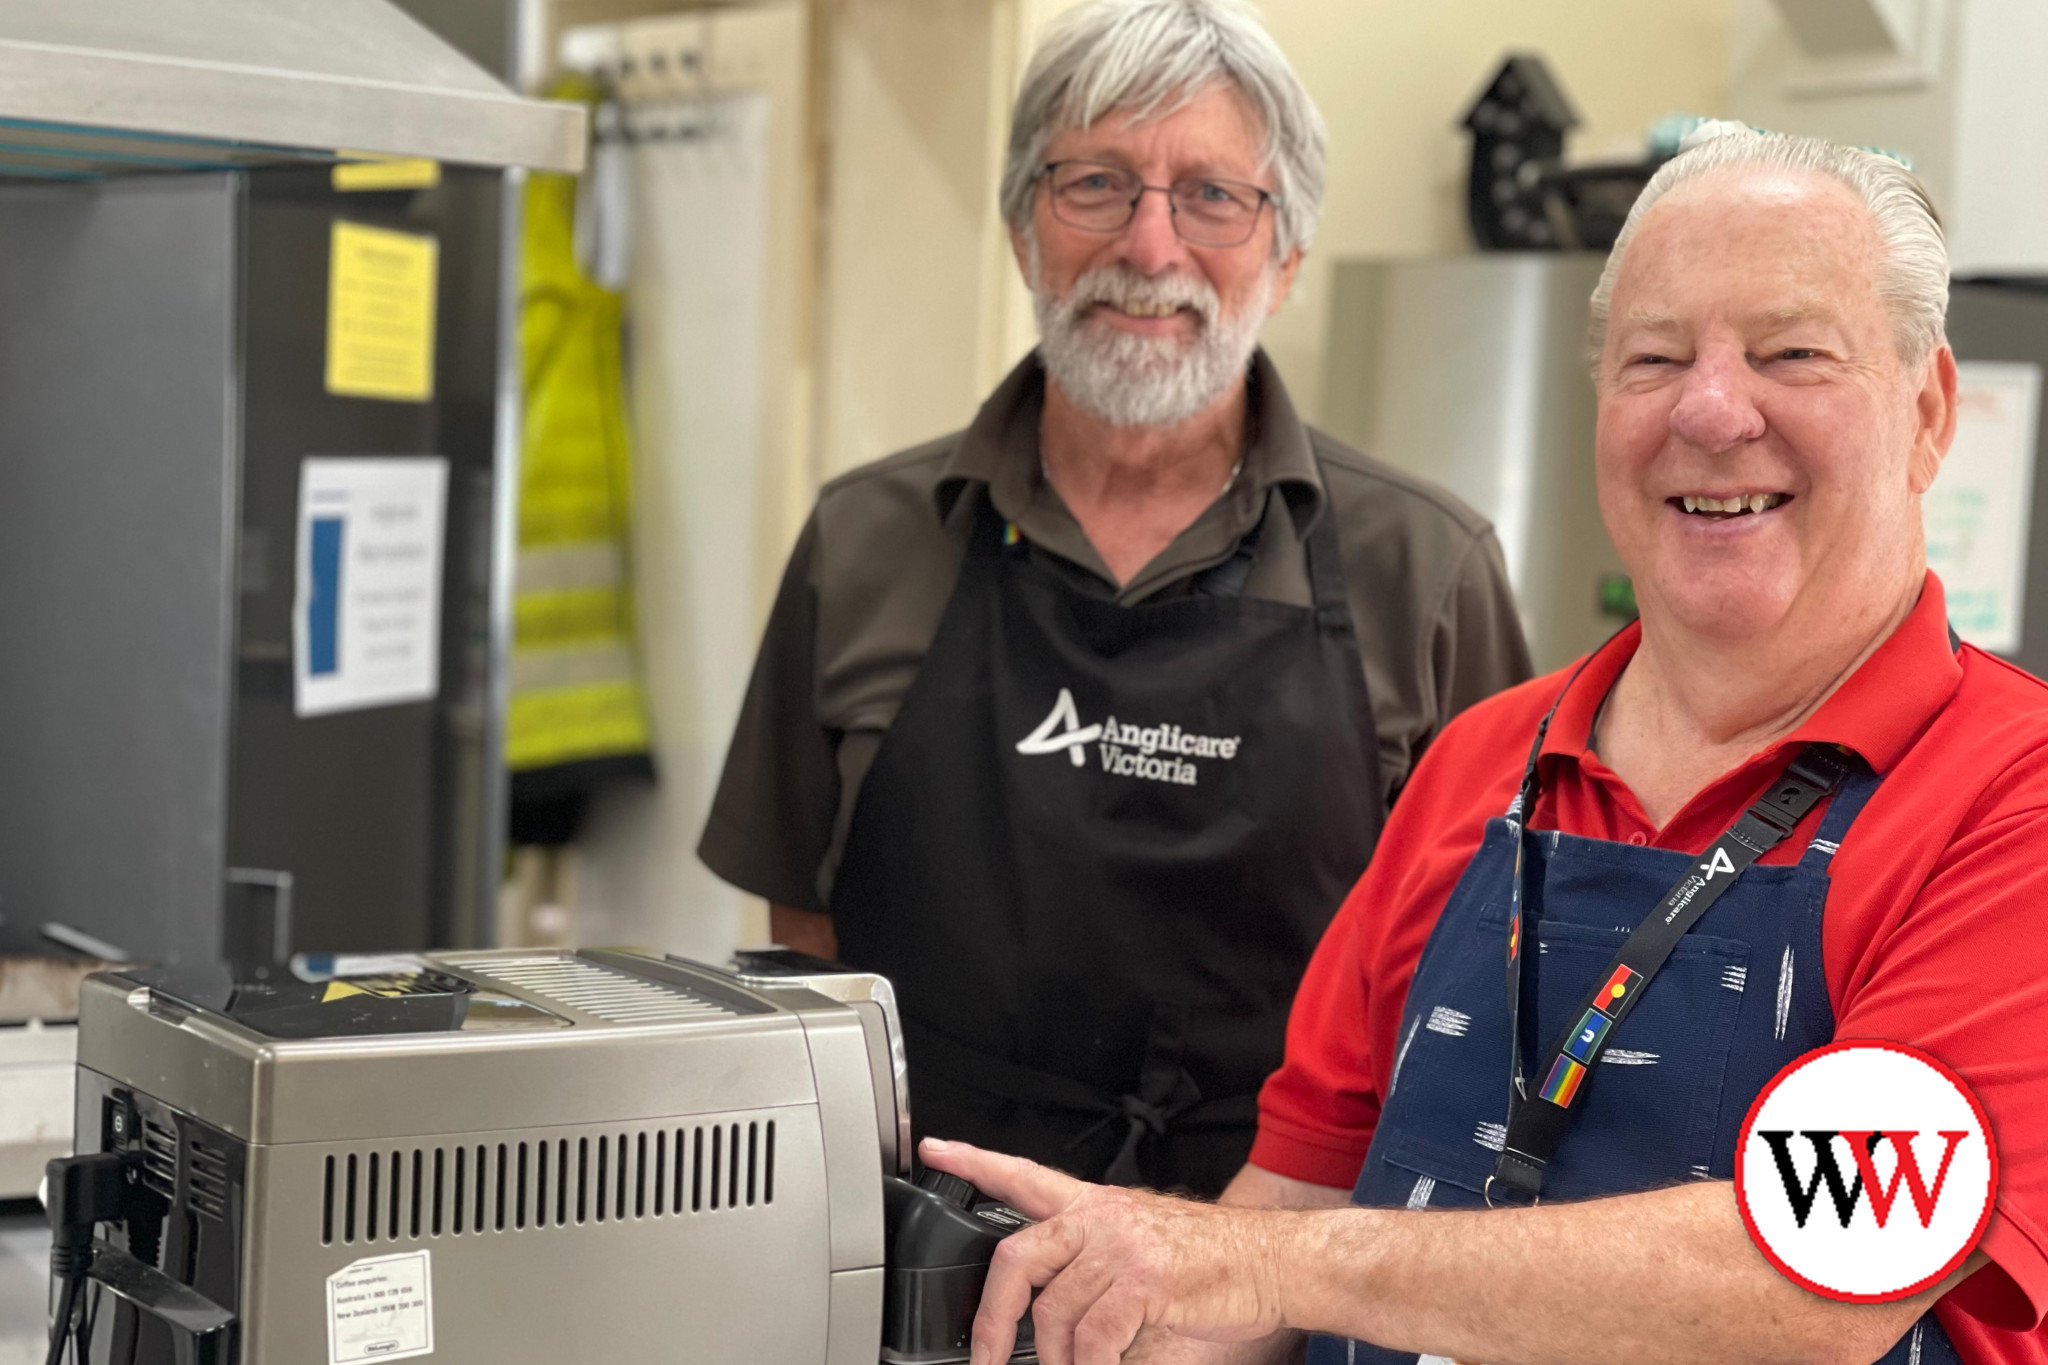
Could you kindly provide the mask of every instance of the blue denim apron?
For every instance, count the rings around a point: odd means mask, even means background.
[[[1819,829],[1796,866],[1750,866],[1687,934],[1614,1035],[1576,1107],[1579,1113],[1544,1176],[1545,1199],[1574,1200],[1639,1192],[1691,1179],[1732,1181],[1737,1132],[1754,1097],[1783,1065],[1832,1039],[1835,1025],[1822,968],[1822,919],[1832,857],[1879,781],[1859,764],[1826,807]],[[1508,1009],[1503,980],[1516,825],[1496,817],[1446,905],[1418,963],[1399,1030],[1396,1062],[1379,1124],[1352,1197],[1359,1206],[1484,1209],[1482,1191],[1504,1141],[1508,1102]],[[1534,1057],[1560,1033],[1629,934],[1688,869],[1693,854],[1534,830],[1527,837],[1525,898],[1539,953],[1526,965],[1523,1054]],[[1882,1358],[1886,1365],[1946,1365],[1961,1359],[1930,1313]],[[1310,1343],[1310,1365],[1441,1361],[1323,1336]]]

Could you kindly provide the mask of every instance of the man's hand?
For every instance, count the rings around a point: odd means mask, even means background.
[[[828,960],[836,960],[838,952],[835,924],[829,915],[771,903],[769,907],[772,939],[779,945]]]
[[[1525,1365],[1581,1365],[1589,1359],[1652,1360],[1678,1365],[1877,1360],[1945,1293],[1987,1263],[1979,1251],[1945,1282],[1909,1299],[1882,1305],[1842,1304],[1808,1293],[1775,1271],[1748,1240],[1728,1182],[1699,1182],[1624,1196],[1503,1211],[1413,1211],[1364,1208],[1282,1210],[1217,1207],[1140,1192],[1091,1186],[1026,1162],[955,1144],[926,1144],[928,1163],[966,1178],[1043,1222],[999,1247],[974,1330],[974,1365],[1000,1365],[1013,1345],[1015,1320],[1032,1308],[1045,1365],[1109,1365],[1144,1332],[1143,1348],[1175,1362],[1221,1354],[1270,1361],[1292,1349],[1291,1329],[1355,1337],[1398,1351]]]
[[[996,1365],[1010,1357],[1017,1322],[1028,1309],[1034,1317],[1037,1351],[1044,1365],[1113,1365],[1144,1328],[1216,1342],[1248,1341],[1269,1335],[1282,1325],[1282,1290],[1273,1225],[1291,1215],[1273,1210],[1227,1208],[1135,1190],[1091,1185],[1019,1158],[986,1152],[965,1144],[927,1140],[921,1151],[928,1165],[959,1175],[1039,1222],[1003,1241],[996,1253],[973,1331],[973,1365]],[[1034,1306],[1032,1289],[1043,1287]]]

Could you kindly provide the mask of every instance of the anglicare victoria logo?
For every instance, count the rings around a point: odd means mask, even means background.
[[[1189,732],[1174,724],[1140,726],[1120,721],[1113,715],[1098,724],[1082,725],[1071,690],[1062,687],[1048,716],[1015,746],[1017,752],[1028,756],[1066,752],[1074,767],[1085,767],[1091,746],[1096,750],[1103,772],[1178,785],[1196,786],[1200,778],[1199,760],[1232,760],[1237,756],[1241,738],[1210,736]]]
[[[1984,1111],[1963,1081],[1941,1062],[1909,1046],[1870,1039],[1832,1043],[1791,1062],[1759,1094],[1742,1127],[1735,1158],[1735,1195],[1751,1237],[1773,1266],[1806,1289],[1842,1302],[1879,1303],[1906,1298],[1938,1283],[1960,1266],[1985,1231],[1997,1187],[1997,1156]]]

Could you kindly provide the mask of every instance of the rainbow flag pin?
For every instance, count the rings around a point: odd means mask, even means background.
[[[1585,1066],[1561,1055],[1554,1064],[1540,1092],[1541,1098],[1562,1108],[1570,1107],[1586,1073]]]

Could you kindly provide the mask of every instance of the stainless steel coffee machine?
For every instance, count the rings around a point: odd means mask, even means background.
[[[78,1360],[236,1365],[339,1364],[418,1357],[481,1365],[637,1360],[855,1365],[965,1360],[966,1332],[993,1247],[1025,1220],[948,1176],[910,1183],[909,1115],[901,1036],[888,982],[787,953],[747,954],[725,969],[630,951],[452,952],[317,966],[131,969],[90,978],[81,997],[76,1157],[51,1165],[59,1334],[82,1335]]]

